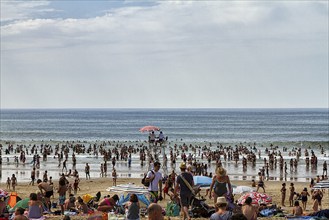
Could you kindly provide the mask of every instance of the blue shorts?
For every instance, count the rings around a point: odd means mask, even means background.
[[[63,196],[59,196],[59,205],[64,205],[66,199],[65,195]]]

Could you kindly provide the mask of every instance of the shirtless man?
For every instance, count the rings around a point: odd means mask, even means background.
[[[38,187],[40,190],[40,192],[44,195],[45,199],[46,202],[49,209],[50,211],[51,206],[50,202],[50,198],[53,194],[53,186],[48,183],[44,182],[43,183],[41,179],[38,179],[37,181]]]

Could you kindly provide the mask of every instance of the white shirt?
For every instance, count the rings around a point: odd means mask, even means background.
[[[147,174],[147,178],[153,178],[153,175],[155,175],[154,179],[153,179],[148,188],[148,191],[158,191],[159,189],[158,184],[159,186],[159,181],[162,181],[162,176],[161,172],[157,172],[153,170],[154,174],[150,170]]]

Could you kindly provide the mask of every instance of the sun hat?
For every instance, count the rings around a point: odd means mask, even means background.
[[[186,165],[183,161],[180,165],[180,169],[186,169]]]
[[[216,205],[227,204],[227,201],[225,197],[218,197],[216,203]]]

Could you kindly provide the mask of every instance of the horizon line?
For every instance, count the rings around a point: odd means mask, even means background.
[[[136,109],[155,110],[159,110],[164,109],[173,110],[177,109],[178,110],[207,110],[205,109],[214,110],[230,110],[249,109],[253,110],[251,109],[259,110],[264,109],[264,110],[268,109],[268,110],[272,109],[274,110],[285,109],[289,110],[296,109],[309,109],[307,110],[316,109],[328,109],[329,111],[329,107],[43,107],[11,108],[1,108],[0,106],[0,111],[3,110],[121,110],[119,109],[125,110]]]

